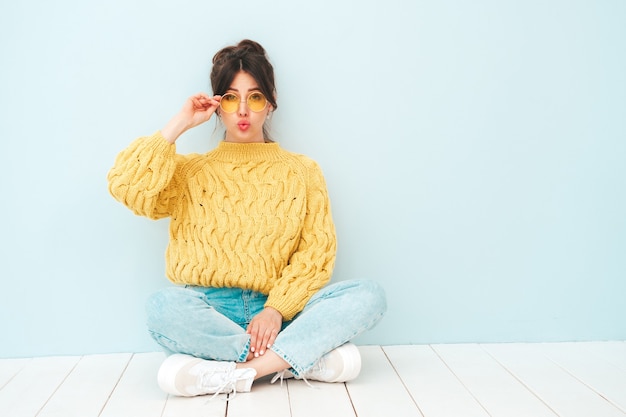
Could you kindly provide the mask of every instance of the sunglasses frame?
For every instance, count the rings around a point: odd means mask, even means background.
[[[269,102],[265,95],[259,91],[253,91],[246,97],[245,101],[248,108],[252,111],[256,113],[261,112],[266,109]],[[234,113],[238,110],[240,105],[241,105],[242,99],[239,95],[230,92],[224,94],[220,100],[220,106],[221,110],[227,113]],[[251,96],[256,95],[256,94],[261,95],[265,101],[263,108],[255,111],[249,102]],[[228,96],[233,96],[238,99],[237,106],[233,111],[229,111],[224,108],[222,104],[224,103],[223,99]]]

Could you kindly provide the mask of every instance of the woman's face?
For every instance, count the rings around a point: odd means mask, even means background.
[[[241,71],[235,75],[230,87],[226,93],[232,93],[239,97],[240,101],[236,111],[229,113],[220,108],[219,113],[226,129],[226,134],[225,141],[229,142],[248,143],[256,142],[263,143],[265,138],[263,136],[263,125],[268,114],[271,110],[271,106],[268,102],[264,109],[258,112],[253,111],[248,107],[247,98],[254,93],[260,93],[257,83],[251,75],[245,72]]]

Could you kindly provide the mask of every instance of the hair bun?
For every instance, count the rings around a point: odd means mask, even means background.
[[[250,52],[255,53],[262,55],[265,55],[265,49],[258,43],[254,41],[247,39],[243,39],[245,40],[240,41],[236,48]]]
[[[265,49],[258,43],[249,39],[245,39],[241,41],[236,45],[224,48],[214,55],[213,60],[212,59],[213,64],[224,60],[235,59],[241,59],[250,54],[254,54],[258,55],[265,56]]]

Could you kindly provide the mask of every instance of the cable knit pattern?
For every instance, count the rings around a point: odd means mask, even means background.
[[[119,154],[108,176],[109,190],[114,197],[139,215],[155,219],[170,217],[170,239],[166,254],[167,276],[173,283],[217,287],[240,287],[268,294],[267,306],[275,307],[287,321],[303,309],[309,298],[330,280],[336,253],[336,239],[325,181],[317,164],[307,157],[284,151],[277,143],[255,144],[220,143],[217,148],[204,155],[193,154],[184,156],[176,154],[175,145],[169,144],[158,131],[154,136],[139,138]]]

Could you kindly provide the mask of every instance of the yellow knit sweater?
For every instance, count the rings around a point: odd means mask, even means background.
[[[114,197],[139,215],[155,219],[170,217],[170,241],[166,252],[167,276],[173,283],[217,287],[236,287],[258,291],[269,296],[266,305],[275,308],[288,320],[301,311],[310,297],[330,280],[336,253],[336,239],[325,181],[317,164],[307,157],[284,151],[277,143],[241,144],[222,142],[213,150],[205,154],[178,155],[174,144],[169,144],[158,131],[154,136],[139,138],[117,156],[115,163],[108,175],[109,190]]]

